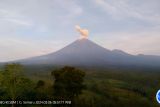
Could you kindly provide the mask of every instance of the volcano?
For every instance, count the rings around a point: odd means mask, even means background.
[[[160,57],[158,56],[137,55],[132,55],[127,53],[120,50],[110,50],[106,49],[91,41],[87,39],[79,39],[81,40],[77,40],[65,47],[56,52],[51,53],[46,55],[39,56],[21,60],[15,61],[16,62],[26,65],[51,65],[62,66],[66,65],[73,66],[95,67],[99,67],[116,66],[133,66],[137,65],[154,66],[152,65],[160,66]]]

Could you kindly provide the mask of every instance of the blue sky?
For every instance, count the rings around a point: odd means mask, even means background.
[[[33,56],[41,55],[56,51],[69,44],[79,38],[79,33],[75,29],[75,25],[79,25],[83,28],[89,29],[89,39],[108,49],[118,49],[122,50],[131,54],[135,54],[160,55],[160,0],[0,0],[0,62],[30,57]]]

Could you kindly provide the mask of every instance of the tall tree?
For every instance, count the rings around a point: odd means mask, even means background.
[[[61,100],[71,100],[73,101],[75,97],[76,97],[80,94],[81,94],[82,89],[86,88],[85,87],[85,85],[83,83],[85,74],[86,73],[82,71],[73,67],[66,66],[60,69],[56,70],[55,69],[52,73],[52,77],[53,76],[55,81],[54,82],[54,87],[53,85],[54,91],[54,97],[55,95],[56,99]]]
[[[5,89],[8,94],[8,95],[11,99],[13,101],[17,100],[17,99],[22,93],[23,91],[24,93],[25,88],[30,85],[31,81],[28,79],[24,77],[23,72],[23,66],[19,64],[13,63],[11,64],[6,64],[4,68],[3,74],[2,85],[4,89]]]

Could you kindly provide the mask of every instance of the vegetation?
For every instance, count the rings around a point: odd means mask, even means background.
[[[1,72],[1,88],[4,92],[4,89],[6,93],[5,97],[2,98],[13,100],[12,101],[18,100],[18,97],[19,99],[21,95],[27,90],[28,90],[28,89],[27,85],[28,87],[31,83],[31,81],[23,75],[23,67],[21,65],[17,64],[9,64],[5,65],[4,71]]]
[[[66,66],[61,68],[53,69],[45,69],[44,71],[36,69],[31,69],[29,70],[19,64],[8,64],[3,67],[0,71],[0,100],[2,101],[6,100],[31,101],[51,101],[68,100],[66,101],[72,100],[72,106],[80,107],[122,107],[159,107],[158,103],[156,102],[155,95],[157,91],[160,87],[160,74],[159,69],[122,69],[118,68],[110,69],[112,68],[104,69],[80,69],[73,67]],[[63,106],[71,106],[71,105],[60,105]],[[55,105],[46,105],[49,106],[57,106]],[[41,105],[31,105],[33,106],[39,106]]]
[[[54,70],[52,73],[53,76],[55,80],[53,88],[55,89],[53,90],[54,94],[55,100],[65,100],[63,101],[67,100],[67,101],[71,100],[73,105],[75,102],[75,98],[76,98],[81,94],[82,88],[83,90],[85,86],[83,84],[83,79],[85,75],[85,72],[82,71],[73,67],[65,66],[67,67],[61,68],[63,69]]]

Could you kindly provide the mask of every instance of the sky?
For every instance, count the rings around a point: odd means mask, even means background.
[[[85,29],[89,30],[89,39],[102,46],[106,48],[111,50],[115,49],[119,49],[131,54],[135,55],[139,54],[154,55],[160,55],[160,0],[0,0],[0,62],[26,58],[30,57],[35,56],[43,55],[49,53],[54,52],[62,48],[71,43],[79,38],[79,33],[76,31],[75,26],[78,25]]]

